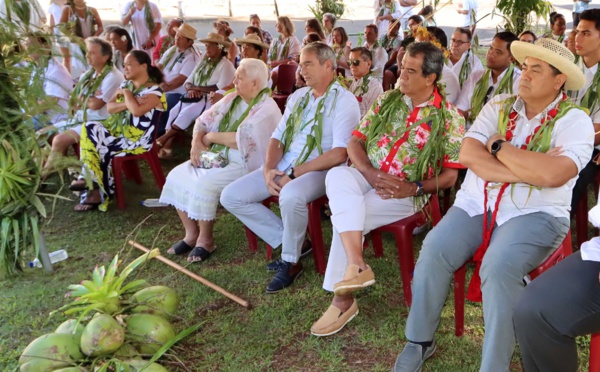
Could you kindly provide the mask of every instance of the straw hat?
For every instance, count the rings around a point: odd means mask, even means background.
[[[177,29],[177,33],[181,36],[185,37],[192,40],[196,40],[197,36],[196,33],[196,29],[190,25],[186,23],[184,23]]]
[[[562,44],[550,38],[539,38],[534,45],[528,42],[514,41],[511,45],[511,52],[515,59],[521,64],[525,61],[526,57],[533,57],[546,62],[554,67],[567,76],[565,85],[565,89],[570,90],[578,90],[584,87],[585,81],[585,77],[583,73],[575,63],[575,58],[571,52]]]
[[[238,39],[234,39],[234,42],[239,45],[244,44],[252,44],[257,45],[263,48],[263,50],[268,50],[270,46],[262,41],[260,37],[257,34],[253,33],[248,35],[244,38]]]
[[[205,43],[214,43],[222,45],[226,48],[229,48],[231,45],[231,43],[227,41],[226,40],[224,36],[216,33],[208,33],[207,38],[201,39],[199,39],[200,42]]]

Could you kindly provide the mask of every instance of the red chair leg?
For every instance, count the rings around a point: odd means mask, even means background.
[[[575,212],[576,223],[577,239],[579,248],[584,242],[588,240],[588,207],[587,198],[588,194],[587,191],[581,196],[581,198],[577,205],[577,209]]]
[[[115,195],[117,203],[117,207],[120,209],[125,209],[126,205],[125,201],[122,178],[123,180],[122,159],[117,158],[113,158],[113,172],[115,187]]]
[[[466,267],[466,266],[464,265],[454,273],[454,294],[455,316],[455,334],[458,338],[464,334],[464,318],[465,296]]]
[[[592,335],[590,347],[590,355],[589,368],[589,372],[600,372],[600,332]]]
[[[251,230],[246,227],[244,227],[248,243],[248,246],[251,251],[256,252],[258,249],[258,241],[257,237]]]
[[[379,231],[374,230],[370,232],[371,239],[376,258],[377,257],[382,257],[383,255],[383,246],[381,234]]]
[[[313,257],[316,269],[319,274],[324,275],[326,269],[325,248],[322,234],[321,217],[321,209],[327,200],[326,197],[322,197],[308,204],[308,211],[309,215],[308,226],[308,230],[313,250]]]
[[[398,232],[394,233],[398,252],[398,258],[400,267],[404,296],[408,307],[410,307],[412,303],[412,292],[411,285],[414,269],[413,234],[413,228],[412,224],[401,226]]]
[[[158,188],[162,191],[164,185],[166,181],[164,174],[155,149],[153,148],[147,158],[150,168],[154,176]]]
[[[139,185],[143,183],[143,179],[140,171],[139,166],[138,160],[126,160],[121,162],[122,168],[125,175],[126,179],[133,180]]]

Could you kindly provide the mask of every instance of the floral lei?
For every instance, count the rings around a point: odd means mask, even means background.
[[[466,53],[465,60],[464,60],[460,70],[458,78],[459,78],[459,83],[462,90],[462,88],[464,83],[470,74],[471,72],[471,65],[469,62],[470,55],[471,51],[470,47]]]
[[[205,58],[198,67],[194,74],[192,81],[194,85],[199,86],[204,86],[212,75],[216,67],[221,60],[221,58],[214,58],[216,59],[209,58]]]
[[[163,43],[159,52],[159,55],[162,56],[170,47],[174,45],[174,39],[171,37],[167,35],[163,40]]]
[[[581,100],[580,105],[588,109],[591,115],[595,110],[598,106],[600,99],[599,93],[600,83],[600,65],[599,67],[594,75],[591,85],[589,86]]]
[[[282,44],[282,35],[279,35],[274,44],[269,54],[269,61],[276,61],[279,56],[280,58],[280,55],[282,59],[287,57],[289,50],[290,46],[289,45],[291,36],[288,37],[283,45],[283,47],[280,54],[279,52],[278,54],[279,49],[279,45]]]
[[[368,91],[369,79],[372,75],[373,77],[373,72],[371,69],[366,75],[362,77],[361,85],[356,87],[352,92],[355,96],[360,97],[365,94]]]
[[[83,97],[84,100],[82,105],[83,119],[84,123],[87,119],[87,104],[90,97],[94,96],[107,74],[112,71],[113,67],[111,61],[108,61],[98,76],[94,77],[96,71],[92,68],[83,75],[75,87],[69,99],[69,107],[73,108],[77,106],[77,101]]]
[[[282,136],[281,141],[284,153],[288,150],[293,141],[294,135],[301,132],[307,126],[313,122],[317,123],[311,127],[311,131],[307,136],[307,141],[298,158],[295,165],[300,165],[306,161],[316,147],[320,156],[323,153],[321,145],[322,139],[323,123],[325,107],[325,103],[331,92],[333,85],[338,81],[334,79],[330,84],[322,98],[317,105],[316,112],[313,118],[307,121],[302,124],[303,113],[307,106],[313,91],[311,87],[301,99],[297,100],[286,122],[286,128]],[[338,92],[338,88],[333,88],[335,92],[334,102],[330,110],[330,114],[335,108],[336,100]]]
[[[469,115],[469,121],[473,122],[483,107],[486,95],[489,88],[489,81],[491,73],[491,69],[486,69],[486,71],[480,80],[476,84],[471,100],[471,109]],[[499,83],[494,95],[505,93],[513,94],[514,64],[511,63],[504,76]]]
[[[232,116],[236,108],[242,100],[241,96],[236,96],[233,101],[227,112],[219,124],[219,133],[230,132],[236,132],[241,123],[246,119],[252,107],[262,100],[264,96],[269,96],[271,91],[268,87],[262,90],[253,98],[244,112],[235,122],[231,123]],[[212,144],[210,150],[212,152],[218,153],[224,150],[228,151],[230,149],[226,146],[221,144]]]

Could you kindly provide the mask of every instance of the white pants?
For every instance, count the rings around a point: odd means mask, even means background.
[[[180,130],[186,130],[204,111],[211,107],[211,105],[207,98],[207,95],[203,95],[199,102],[191,103],[186,103],[178,102],[170,111],[166,128],[167,132],[175,123]]]
[[[393,199],[383,199],[375,193],[374,189],[357,169],[349,167],[336,167],[329,171],[326,178],[326,190],[330,208],[332,213],[331,219],[333,227],[333,237],[324,280],[323,288],[328,291],[333,291],[334,284],[342,280],[347,266],[347,257],[339,233],[353,231],[362,231],[364,235],[377,228],[410,216],[416,213],[413,198]]]
[[[287,183],[280,191],[279,202],[281,218],[260,203],[271,196],[267,190],[262,167],[233,182],[224,189],[221,194],[221,204],[247,227],[272,247],[282,246],[282,259],[288,262],[295,263],[299,261],[302,244],[305,238],[308,221],[308,211],[307,204],[317,199],[325,194],[325,177],[328,171],[316,171],[305,174]]]

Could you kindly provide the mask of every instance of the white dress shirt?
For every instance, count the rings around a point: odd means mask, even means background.
[[[536,188],[524,183],[516,183],[510,186],[505,190],[499,205],[497,217],[497,224],[501,225],[512,218],[523,215],[539,212],[544,212],[556,217],[562,217],[569,218],[569,214],[573,187],[579,175],[577,175],[561,186],[553,188]],[[563,151],[561,155],[570,158],[575,164],[579,173],[589,161],[593,148],[594,133],[591,121],[584,111],[575,108],[570,110],[556,122],[552,132],[550,148],[561,146]],[[472,171],[468,169],[465,180],[457,194],[454,206],[458,207],[466,211],[471,217],[483,214],[484,210],[484,187],[485,181]],[[503,94],[491,99],[482,109],[470,130],[465,134],[465,138],[473,138],[486,145],[489,138],[498,132],[498,121],[500,102],[511,96]],[[514,136],[510,143],[515,146],[520,146],[526,143],[527,136],[531,135],[549,110],[553,108],[559,100],[560,96],[541,113],[530,120],[526,118],[525,103],[519,97],[513,106],[518,114]],[[488,189],[488,204],[485,209],[493,209],[499,194],[500,183],[490,183]]]
[[[337,82],[332,85],[329,93],[315,99],[313,94],[309,94],[309,101],[301,116],[301,131],[294,134],[293,138],[282,158],[277,165],[277,170],[284,171],[295,165],[307,142],[307,137],[311,132],[312,127],[317,124],[315,120],[303,127],[302,125],[314,118],[319,102],[327,96],[324,109],[321,146],[323,153],[337,147],[346,148],[354,129],[360,121],[360,112],[358,102],[353,94]],[[284,114],[271,138],[281,141],[290,115],[297,101],[301,100],[312,88],[306,87],[295,91],[288,99]],[[320,156],[316,147],[305,161],[307,162]]]
[[[479,71],[472,72],[468,79],[463,84],[462,90],[456,103],[456,107],[463,111],[471,110],[471,100],[475,87],[479,80],[483,77],[485,70],[477,70]],[[518,94],[519,90],[519,85],[521,74],[521,70],[516,67],[515,66],[513,76],[513,88],[512,94]],[[499,75],[495,84],[493,82],[491,74],[490,74],[488,86],[492,86],[493,88],[490,94],[490,98],[494,96],[497,88],[502,79],[508,70],[508,68]]]
[[[183,75],[189,77],[201,58],[193,46],[187,49],[182,53],[177,50],[175,50],[175,54],[167,64],[167,56],[171,53],[173,49],[177,49],[177,46],[174,45],[165,52],[159,62],[163,68],[163,73],[165,77],[165,81],[170,81],[180,75]],[[186,91],[183,83],[181,86],[168,92],[169,93],[174,93],[185,94]]]

